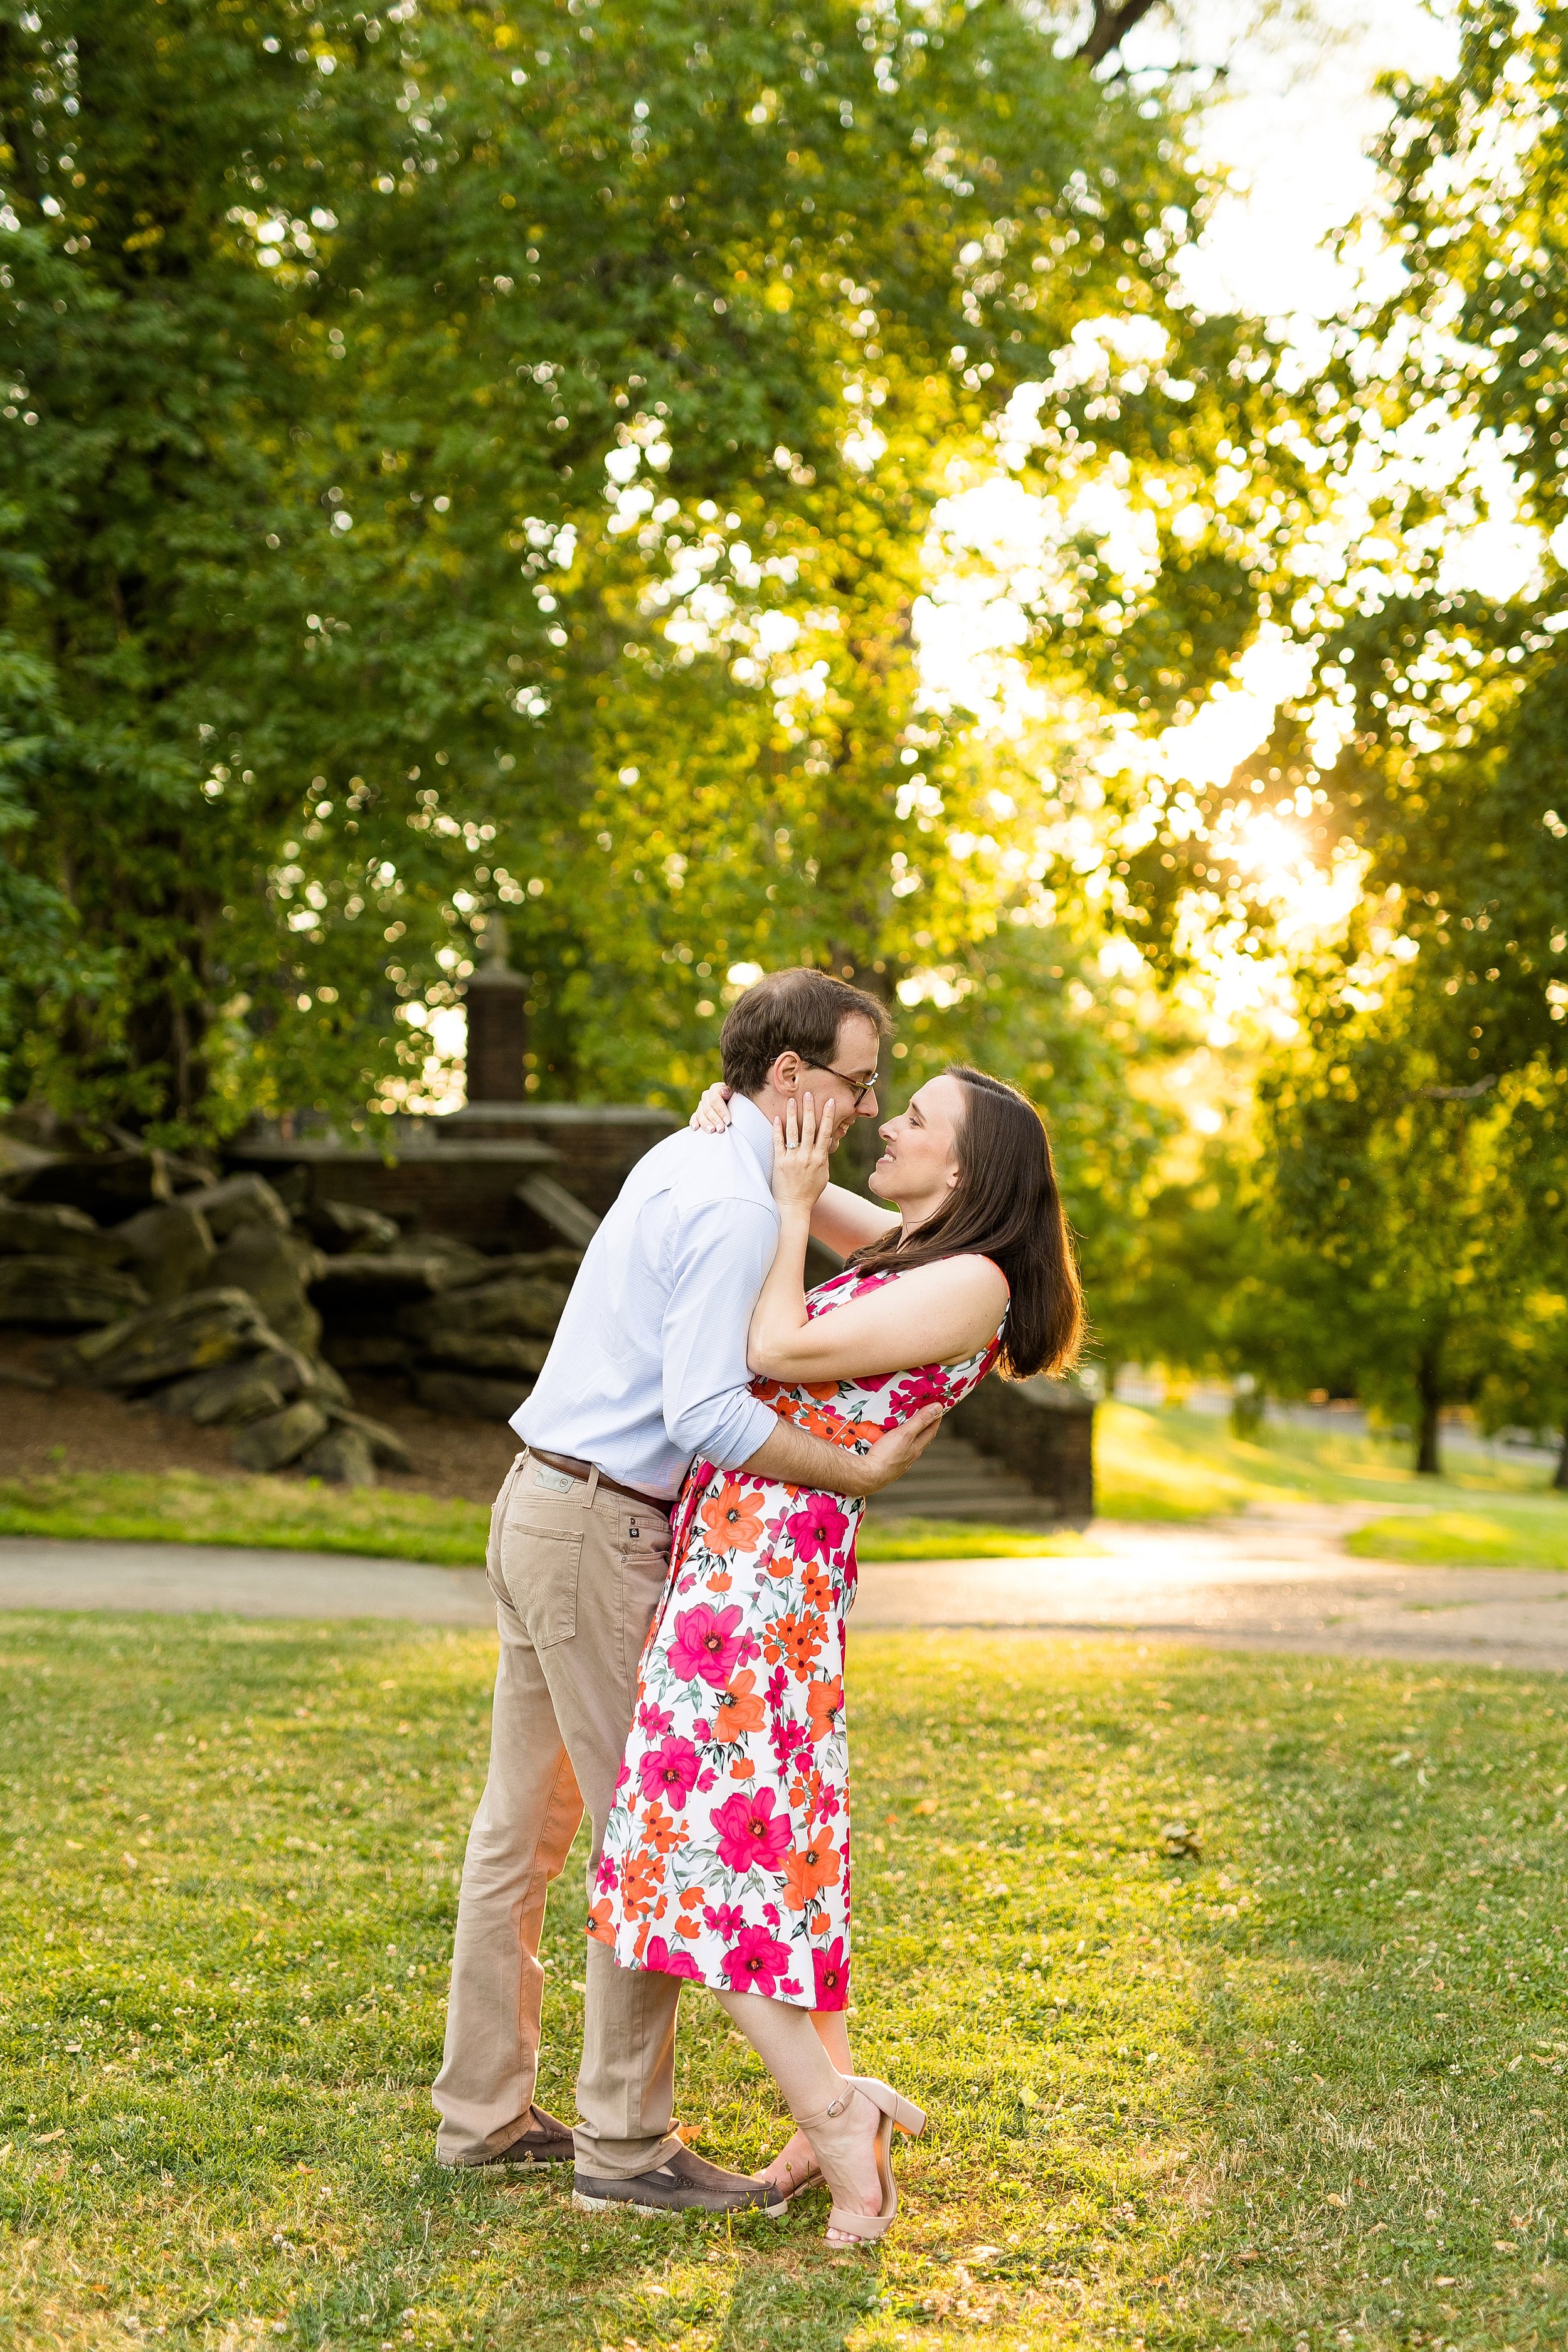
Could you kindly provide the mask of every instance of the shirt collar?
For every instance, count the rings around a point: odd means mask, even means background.
[[[765,1181],[771,1186],[773,1159],[773,1131],[772,1124],[749,1097],[738,1093],[731,1100],[731,1122],[736,1133],[758,1161]]]

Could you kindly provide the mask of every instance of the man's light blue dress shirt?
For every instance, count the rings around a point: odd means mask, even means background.
[[[778,1424],[772,1410],[750,1395],[746,1345],[751,1313],[775,1250],[780,1219],[771,1193],[773,1130],[755,1104],[737,1095],[729,1129],[716,1137],[688,1129],[663,1140],[637,1162],[589,1246],[538,1382],[510,1424],[529,1445],[589,1461],[611,1477],[655,1496],[673,1498],[693,1457],[734,1469],[757,1451]]]

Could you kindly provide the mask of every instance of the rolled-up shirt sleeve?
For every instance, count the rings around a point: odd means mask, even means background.
[[[756,1452],[777,1425],[773,1411],[752,1395],[745,1347],[752,1307],[773,1258],[777,1239],[776,1222],[762,1205],[732,1200],[703,1204],[679,1216],[670,1237],[670,1282],[662,1328],[663,1414],[670,1443],[693,1458],[701,1457],[722,1468],[736,1468]]]

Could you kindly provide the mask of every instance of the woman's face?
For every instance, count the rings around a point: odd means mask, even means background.
[[[871,1192],[899,1205],[908,1222],[912,1212],[927,1217],[940,1208],[961,1172],[957,1142],[965,1110],[964,1090],[960,1080],[943,1075],[929,1081],[917,1091],[905,1112],[884,1124],[879,1130],[886,1149],[867,1180]]]

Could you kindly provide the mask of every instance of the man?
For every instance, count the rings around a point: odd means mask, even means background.
[[[858,1456],[783,1422],[750,1393],[745,1346],[752,1310],[774,1252],[779,1221],[771,1192],[773,1118],[809,1090],[840,1140],[857,1117],[877,1117],[877,1060],[889,1019],[877,1001],[826,973],[799,970],[769,975],[740,997],[721,1034],[723,1075],[733,1089],[731,1128],[718,1137],[686,1131],[665,1139],[637,1164],[587,1252],[542,1374],[511,1424],[525,1444],[495,1504],[488,1563],[501,1638],[488,1782],[470,1835],[461,1885],[443,2067],[434,2087],[440,2160],[452,2165],[574,2162],[578,2200],[648,2210],[782,2210],[774,2188],[716,2168],[685,2147],[671,2126],[677,1978],[618,1969],[603,1943],[584,1941],[587,1991],[575,2134],[534,2105],[542,1989],[538,1948],[548,1886],[562,1868],[585,1805],[594,1825],[591,1883],[635,1706],[638,1659],[668,1569],[670,1507],[691,1459],[809,1488],[868,1496],[890,1483],[917,1459],[942,1417],[932,1407]]]

